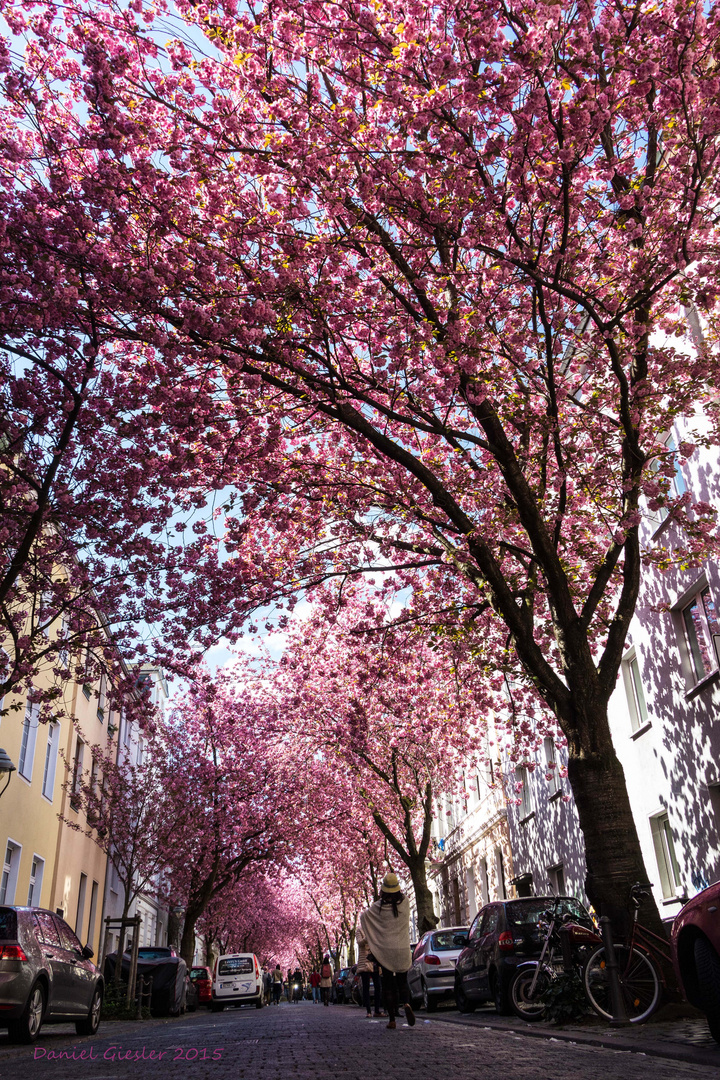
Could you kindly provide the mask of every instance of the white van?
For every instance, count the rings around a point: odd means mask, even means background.
[[[216,960],[213,972],[211,1009],[215,1012],[223,1009],[225,1005],[234,1005],[253,1004],[260,1009],[263,1003],[263,992],[262,973],[257,957],[253,954],[225,954]]]

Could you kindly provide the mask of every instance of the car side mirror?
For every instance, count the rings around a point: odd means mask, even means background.
[[[94,951],[90,945],[86,944],[81,951],[82,958],[87,960],[91,959],[94,955]]]
[[[455,934],[453,940],[454,946],[461,948],[468,944],[468,936],[465,934]]]

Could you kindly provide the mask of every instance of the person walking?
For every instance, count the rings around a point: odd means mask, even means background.
[[[361,913],[360,918],[361,931],[370,953],[381,967],[384,1002],[388,1015],[388,1029],[395,1029],[399,1008],[403,1005],[408,1025],[414,1027],[415,1017],[409,1001],[407,974],[412,960],[410,946],[409,917],[409,903],[402,892],[397,876],[389,871],[383,880],[379,899]]]
[[[279,1006],[283,985],[283,978],[281,969],[278,962],[272,974],[272,983],[274,1003]]]
[[[320,1004],[320,984],[321,978],[319,972],[314,969],[311,973],[309,981],[312,989],[312,998],[314,1004]]]
[[[329,1002],[330,993],[332,985],[332,968],[329,954],[326,954],[321,967],[320,976],[320,986],[323,1005],[328,1006]]]

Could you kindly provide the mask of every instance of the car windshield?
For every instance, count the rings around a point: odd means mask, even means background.
[[[507,904],[506,909],[508,921],[514,928],[521,929],[537,925],[545,912],[552,909],[557,901],[560,916],[568,912],[574,919],[587,923],[590,917],[580,902],[573,898],[557,898],[540,897],[530,899],[514,901]]]
[[[16,939],[17,935],[17,916],[14,910],[7,908],[0,908],[0,939]]]
[[[230,957],[220,960],[218,970],[218,975],[224,975],[245,974],[252,973],[253,969],[252,959],[249,957]]]
[[[462,935],[467,942],[467,930],[449,930],[441,932],[435,933],[432,938],[431,947],[431,952],[457,951],[462,947],[455,943],[455,936]]]

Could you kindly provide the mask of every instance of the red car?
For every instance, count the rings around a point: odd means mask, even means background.
[[[711,1034],[716,1041],[720,1043],[720,881],[711,885],[691,899],[680,911],[674,921],[671,936],[673,958],[677,974],[688,1001],[706,1014]]]
[[[190,969],[189,976],[197,991],[198,997],[198,1003],[202,1005],[210,1005],[212,998],[212,977],[211,968],[204,966],[197,966]]]

